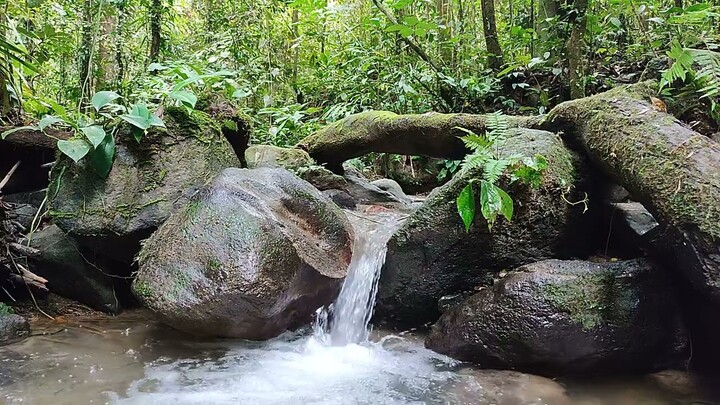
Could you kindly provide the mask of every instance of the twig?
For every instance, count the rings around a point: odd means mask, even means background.
[[[2,189],[7,183],[10,179],[21,163],[20,159],[10,170],[6,175],[2,181],[0,181],[0,191],[2,191]]]

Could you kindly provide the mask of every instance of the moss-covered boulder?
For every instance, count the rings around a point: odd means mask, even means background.
[[[177,211],[145,244],[140,256],[140,268],[132,289],[138,299],[171,326],[197,335],[246,338],[258,340],[267,339],[308,322],[317,308],[331,303],[339,291],[351,258],[353,240],[351,227],[343,213],[313,187],[286,170],[275,168],[227,169],[194,196],[184,209]]]
[[[48,197],[51,217],[59,227],[83,244],[123,262],[130,262],[139,249],[139,241],[147,237],[168,218],[173,206],[183,205],[193,190],[201,186],[225,168],[240,165],[231,147],[223,135],[218,124],[203,112],[194,111],[190,114],[183,108],[168,108],[163,118],[167,128],[152,128],[139,143],[134,140],[129,127],[125,126],[116,134],[116,149],[114,163],[107,179],[100,178],[84,160],[77,164],[62,155],[52,171]]]
[[[412,214],[401,229],[395,233],[389,242],[386,261],[381,275],[378,296],[377,317],[402,326],[415,326],[436,320],[440,313],[437,306],[438,299],[443,296],[473,290],[476,286],[490,284],[495,273],[529,263],[558,256],[583,255],[590,232],[578,233],[577,229],[593,218],[593,207],[583,215],[584,204],[571,205],[567,203],[582,200],[584,195],[583,175],[575,156],[565,147],[558,136],[544,131],[519,129],[512,131],[504,147],[508,152],[531,156],[541,154],[547,158],[550,167],[544,172],[540,187],[535,189],[517,182],[509,184],[506,178],[501,185],[514,198],[515,212],[511,223],[500,219],[490,231],[484,219],[478,214],[470,230],[466,232],[456,206],[456,198],[470,179],[482,177],[481,169],[458,174],[447,184],[434,190],[419,209]],[[480,207],[480,201],[477,197],[475,206]]]
[[[297,174],[304,180],[316,187],[319,191],[332,190],[348,190],[348,184],[345,178],[330,171],[321,166],[314,165],[312,166],[303,167],[297,170]]]
[[[619,371],[625,372],[659,370],[678,364],[687,358],[687,340],[674,290],[661,270],[640,259],[602,264],[582,261],[548,260],[520,267],[490,288],[484,289],[445,313],[434,326],[426,341],[428,348],[461,360],[474,362],[488,368],[505,368],[551,375],[566,374],[595,374]]]
[[[280,167],[289,170],[297,170],[304,167],[308,167],[315,164],[314,160],[303,150],[294,148],[284,148],[271,145],[252,145],[245,152],[245,157],[248,168],[269,167]]]

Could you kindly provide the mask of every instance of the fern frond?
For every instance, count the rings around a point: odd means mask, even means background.
[[[487,181],[492,184],[495,184],[503,174],[507,168],[512,163],[508,160],[504,159],[498,160],[490,160],[485,163],[483,167],[483,179]]]
[[[492,146],[492,142],[489,141],[486,136],[482,135],[476,135],[474,134],[472,135],[463,136],[461,139],[464,143],[466,147],[474,151],[477,151],[481,150],[486,149]]]
[[[662,74],[661,88],[669,85],[678,80],[684,82],[689,74],[693,74],[694,72],[692,67],[694,60],[694,55],[687,49],[683,48],[677,40],[672,42],[671,47],[667,54],[673,61],[671,67]]]
[[[486,135],[489,140],[493,142],[502,143],[507,139],[509,130],[509,125],[508,121],[507,116],[500,112],[496,112],[494,113],[488,114],[487,121],[487,126],[488,130]]]
[[[462,171],[469,171],[478,168],[482,167],[493,157],[486,151],[482,151],[467,155],[463,161],[462,166]]]
[[[709,50],[700,50],[692,49],[691,52],[695,61],[700,68],[695,78],[698,83],[700,88],[698,91],[700,98],[714,98],[720,96],[720,53]]]

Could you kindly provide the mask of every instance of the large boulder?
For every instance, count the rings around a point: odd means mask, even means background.
[[[110,271],[93,262],[94,255],[84,252],[77,242],[68,236],[56,225],[51,225],[32,234],[30,241],[30,246],[39,252],[37,256],[28,258],[30,269],[33,273],[48,280],[47,286],[49,290],[61,296],[75,300],[97,310],[117,314],[120,310],[119,298],[120,294],[116,292]]]
[[[254,145],[247,148],[245,152],[245,157],[248,168],[269,167],[280,167],[289,170],[297,170],[301,168],[310,166],[315,164],[315,161],[303,150],[295,148],[286,148],[270,145]]]
[[[114,164],[107,179],[101,179],[85,161],[76,164],[66,157],[60,157],[52,171],[48,197],[51,217],[59,227],[83,244],[123,262],[131,262],[139,249],[139,241],[147,237],[168,218],[173,206],[184,204],[193,190],[201,186],[225,168],[240,165],[230,145],[224,137],[218,124],[205,113],[198,111],[188,112],[183,108],[168,108],[163,118],[168,129],[153,127],[138,144],[133,138],[127,125],[116,135],[116,148]]]
[[[608,263],[548,260],[520,267],[490,288],[484,289],[445,313],[434,326],[426,341],[428,348],[461,360],[475,362],[484,367],[513,369],[544,374],[594,374],[620,371],[625,372],[657,370],[673,366],[687,359],[688,342],[674,290],[663,272],[642,259]]]
[[[351,258],[353,238],[350,224],[342,212],[310,185],[286,170],[274,168],[227,169],[194,196],[184,209],[177,211],[145,244],[140,256],[140,268],[132,290],[144,305],[154,311],[169,325],[196,335],[246,338],[258,340],[270,338],[307,322],[318,307],[332,303],[339,291]]]
[[[467,368],[458,371],[457,382],[444,394],[447,404],[503,405],[569,405],[573,403],[563,386],[559,383],[547,378],[535,375],[503,370],[479,370]]]
[[[557,135],[544,131],[519,129],[513,130],[504,147],[508,152],[531,156],[538,154],[545,156],[549,163],[539,188],[535,189],[517,182],[510,184],[504,179],[502,185],[515,201],[515,212],[511,222],[500,220],[489,230],[487,224],[479,214],[467,233],[456,208],[456,198],[471,178],[480,178],[482,174],[480,169],[457,174],[449,183],[433,191],[421,207],[411,215],[404,225],[389,241],[387,257],[380,279],[377,308],[378,317],[401,326],[415,326],[436,320],[439,315],[437,304],[439,298],[463,291],[471,291],[477,286],[490,283],[494,273],[532,262],[554,257],[581,256],[589,235],[575,230],[592,218],[592,210],[583,216],[583,204],[570,205],[567,201],[578,201],[583,199],[584,186],[576,158],[563,144]],[[475,205],[480,206],[478,197]]]

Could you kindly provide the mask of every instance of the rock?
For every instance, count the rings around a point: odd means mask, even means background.
[[[30,335],[30,326],[27,320],[21,316],[10,313],[2,309],[7,307],[0,303],[0,345],[12,343],[25,338]]]
[[[641,259],[601,264],[582,261],[546,260],[521,267],[489,288],[477,293],[444,314],[434,326],[425,344],[428,348],[463,361],[469,361],[491,368],[506,368],[543,374],[596,374],[616,372],[653,371],[673,366],[687,359],[688,342],[674,290],[663,272]]]
[[[245,157],[248,168],[269,167],[280,167],[289,170],[297,170],[303,167],[315,165],[314,161],[304,150],[293,148],[285,148],[269,145],[254,145],[247,148],[245,152]]]
[[[615,213],[631,232],[638,237],[641,237],[659,225],[650,212],[641,204],[636,202],[628,202],[626,203],[619,203],[613,204],[616,211]]]
[[[349,194],[360,204],[364,204],[368,205],[379,204],[405,205],[411,202],[407,199],[401,199],[389,192],[381,189],[375,185],[371,184],[367,179],[356,171],[346,170],[343,177],[347,180]]]
[[[219,125],[203,112],[195,111],[190,114],[183,108],[167,108],[163,118],[168,129],[152,128],[139,144],[133,138],[128,127],[123,127],[116,137],[116,150],[114,164],[108,178],[102,180],[84,160],[77,165],[67,158],[61,157],[52,171],[48,197],[51,217],[58,226],[82,244],[122,262],[130,263],[139,249],[139,241],[146,238],[166,220],[174,206],[183,206],[194,189],[201,186],[223,169],[240,164],[231,147],[222,134]]]
[[[594,218],[593,208],[583,216],[583,204],[571,205],[564,201],[582,201],[584,186],[581,182],[582,176],[574,156],[556,135],[544,131],[530,130],[511,130],[512,137],[504,144],[508,151],[531,156],[542,153],[551,163],[544,173],[542,184],[537,190],[518,183],[502,185],[515,201],[515,212],[511,223],[499,219],[490,232],[479,212],[468,234],[457,211],[456,199],[471,177],[480,177],[479,170],[457,175],[447,184],[434,190],[419,209],[415,211],[389,241],[386,261],[381,274],[376,311],[379,319],[405,327],[419,325],[436,320],[439,315],[437,304],[439,297],[472,290],[477,286],[491,284],[494,273],[528,263],[554,257],[583,256],[590,234],[576,231]]]
[[[320,166],[315,165],[307,167],[303,167],[297,170],[299,177],[313,185],[319,190],[322,191],[334,189],[346,191],[348,187],[347,181],[343,177],[332,172]]]
[[[331,303],[339,291],[351,259],[353,238],[349,222],[342,212],[310,185],[286,170],[275,168],[227,169],[195,195],[184,209],[177,211],[145,244],[139,258],[140,268],[132,287],[134,293],[144,305],[158,314],[161,320],[178,329],[203,336],[236,337],[256,340],[267,339],[308,322],[317,308]]]
[[[445,395],[447,399],[445,403],[475,405],[516,405],[520,404],[527,405],[569,405],[573,403],[568,396],[564,387],[555,381],[539,376],[511,371],[463,369],[458,372],[460,378]]]
[[[407,200],[408,198],[400,185],[395,181],[391,179],[379,179],[371,182],[371,184],[375,186],[384,191],[386,191],[398,198],[400,200]]]
[[[375,171],[384,177],[391,179],[397,182],[405,192],[412,194],[429,192],[434,188],[442,184],[443,177],[440,173],[442,160],[430,158],[422,156],[403,156],[388,154],[382,154],[374,163]]]
[[[341,208],[348,209],[355,209],[357,205],[355,199],[349,194],[345,191],[332,189],[322,191],[323,195],[328,198]]]
[[[108,276],[109,271],[101,268],[98,264],[91,262],[93,256],[87,252],[83,255],[81,247],[73,239],[69,237],[55,224],[33,233],[30,246],[36,249],[40,252],[38,257],[29,258],[30,271],[48,280],[47,286],[49,290],[61,296],[75,300],[97,310],[117,314],[120,308],[112,279]]]
[[[245,114],[235,105],[236,100],[231,101],[224,97],[222,92],[212,92],[199,98],[196,104],[195,108],[208,114],[214,120],[218,123],[223,134],[230,144],[241,163],[242,167],[247,167],[247,163],[245,159],[245,151],[247,150],[252,135],[251,118]]]

